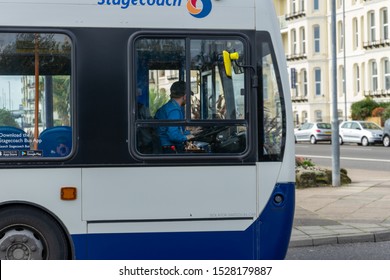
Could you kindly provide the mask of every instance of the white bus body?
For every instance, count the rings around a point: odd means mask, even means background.
[[[0,242],[2,259],[279,259],[285,256],[291,232],[294,208],[294,148],[291,103],[284,55],[277,21],[271,0],[203,0],[39,0],[0,1],[0,89],[2,93],[0,104],[5,111],[14,112],[18,101],[24,113],[15,121],[24,132],[32,131],[29,136],[31,149],[16,150],[7,143],[16,143],[16,133],[0,130],[0,138],[8,134],[0,153]],[[167,61],[155,61],[145,54],[148,70],[144,72],[139,57],[145,53],[142,44],[152,40],[183,43],[185,56],[177,71],[182,78],[187,79],[196,72],[200,85],[209,79],[214,86],[221,66],[216,62],[211,67],[212,75],[200,68],[194,68],[193,57],[186,55],[198,51],[195,42],[212,45],[214,41],[235,42],[244,49],[243,74],[245,86],[241,94],[243,107],[241,116],[220,121],[208,117],[193,120],[187,113],[188,125],[210,127],[224,124],[229,130],[244,129],[244,138],[234,138],[231,142],[243,141],[242,151],[226,141],[220,133],[216,135],[209,154],[149,155],[138,150],[136,132],[157,120],[143,121],[137,117],[136,101],[138,84],[143,79],[151,81],[150,70],[161,67],[158,73],[175,66],[160,66]],[[42,155],[43,148],[34,146],[34,124],[27,125],[27,102],[10,96],[25,89],[13,89],[25,75],[45,85],[38,106],[46,108],[48,71],[53,71],[69,83],[69,124],[62,120],[61,126],[69,126],[71,147],[63,156],[52,149],[53,157]],[[17,56],[33,56],[34,44],[24,47],[27,36],[38,34],[64,34],[57,42],[70,44],[69,59],[71,65],[62,72],[45,60],[45,49],[39,47],[41,67],[38,72],[11,66],[17,64]],[[264,123],[269,111],[276,123],[272,137],[267,134]],[[201,85],[197,88],[202,101],[211,102],[214,89],[206,94]],[[271,103],[278,108],[263,112],[269,99],[268,94],[275,94]],[[228,77],[221,81],[226,98]],[[272,66],[267,71],[266,56],[272,57]],[[64,197],[64,187],[70,187],[70,198]],[[7,51],[14,41],[17,46],[11,55]],[[49,52],[55,62],[62,57],[54,52]],[[38,155],[25,156],[29,150],[38,151]],[[54,127],[59,110],[54,106]],[[47,115],[47,109],[40,109],[40,118]],[[49,127],[48,120],[38,125],[43,128]],[[264,148],[269,140],[274,149]],[[265,71],[272,73],[265,78]],[[7,57],[14,60],[6,62]]]

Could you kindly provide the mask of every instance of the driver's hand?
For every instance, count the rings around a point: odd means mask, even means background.
[[[200,127],[195,127],[197,128],[193,128],[189,131],[191,131],[191,134],[196,134],[194,135],[201,133],[203,129]]]
[[[195,136],[191,134],[187,135],[186,134],[187,141],[192,139],[196,137]]]

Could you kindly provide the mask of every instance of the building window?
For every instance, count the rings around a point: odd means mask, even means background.
[[[297,40],[296,31],[294,28],[291,32],[292,40],[292,54],[295,55],[297,54]]]
[[[338,35],[339,39],[338,37],[339,45],[339,52],[342,52],[344,49],[344,37],[343,22],[341,21],[339,21],[338,26],[338,31],[339,37]]]
[[[269,101],[267,100],[269,100],[268,91],[269,93],[268,84],[269,79],[267,74],[265,72],[263,75],[263,100]]]
[[[315,112],[315,116],[316,122],[321,122],[323,121],[322,116],[322,111],[320,110],[316,110]]]
[[[359,33],[358,20],[359,19],[355,18],[353,20],[353,31],[354,35],[353,42],[354,49],[357,49],[359,46]]]
[[[375,14],[372,10],[372,12],[369,12],[368,17],[369,21],[369,40],[370,42],[374,42],[376,39],[376,34],[375,36],[376,31],[375,20]]]
[[[303,11],[301,12],[305,11],[305,6],[304,8],[305,4],[305,2],[306,1],[302,0],[300,2],[300,11]]]
[[[374,92],[376,92],[378,88],[378,72],[377,65],[376,61],[371,61],[371,90]]]
[[[306,39],[305,30],[303,26],[302,28],[300,28],[301,45],[301,52],[302,54],[306,54]]]
[[[344,116],[343,110],[338,110],[338,118],[339,120],[343,120],[343,116]]]
[[[341,8],[343,4],[343,0],[338,0],[337,3],[337,8]]]
[[[303,111],[302,114],[302,119],[301,117],[302,121],[302,125],[303,124],[308,122],[308,115],[307,111]]]
[[[291,9],[293,14],[294,14],[297,12],[296,5],[297,7],[296,0],[292,0],[292,9]]]
[[[390,62],[388,58],[387,58],[383,60],[384,74],[384,89],[388,91],[389,89],[390,91]]]
[[[314,70],[315,74],[315,94],[316,96],[320,96],[321,94],[321,69],[319,68],[317,68]]]
[[[360,91],[360,70],[358,65],[356,65],[354,66],[355,82],[355,95],[357,95]]]
[[[386,8],[381,11],[381,15],[382,31],[382,35],[381,39],[387,40],[388,38],[389,40],[389,29],[388,14],[388,10]]]
[[[304,73],[302,73],[303,79],[303,93],[304,97],[307,97],[308,96],[308,92],[307,77],[307,72],[305,68],[302,72]]]
[[[291,68],[290,75],[291,85],[291,89],[295,90],[295,96],[298,96],[297,81],[297,73],[296,68]]]
[[[314,25],[314,51],[315,53],[319,53],[320,51],[320,28],[317,24],[315,27]]]
[[[344,94],[345,90],[345,77],[344,68],[345,67],[341,66],[339,68],[339,91],[338,91],[340,96],[342,96]]]
[[[319,9],[319,0],[313,0],[313,3],[314,11],[318,11]]]
[[[295,118],[294,119],[294,123],[295,127],[298,127],[300,124],[299,120],[299,116],[298,112],[294,112]]]

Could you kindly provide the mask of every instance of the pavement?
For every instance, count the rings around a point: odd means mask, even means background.
[[[352,180],[353,183],[339,187],[321,187],[302,189],[296,189],[296,201],[294,223],[289,247],[315,246],[329,244],[340,244],[358,242],[371,242],[390,241],[390,169],[388,172],[352,169],[348,171],[348,175]]]

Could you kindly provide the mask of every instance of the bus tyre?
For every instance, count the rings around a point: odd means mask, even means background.
[[[50,259],[54,260],[67,259],[69,255],[66,235],[58,223],[48,214],[35,208],[27,206],[13,206],[0,209],[0,259],[5,260],[46,260]]]

